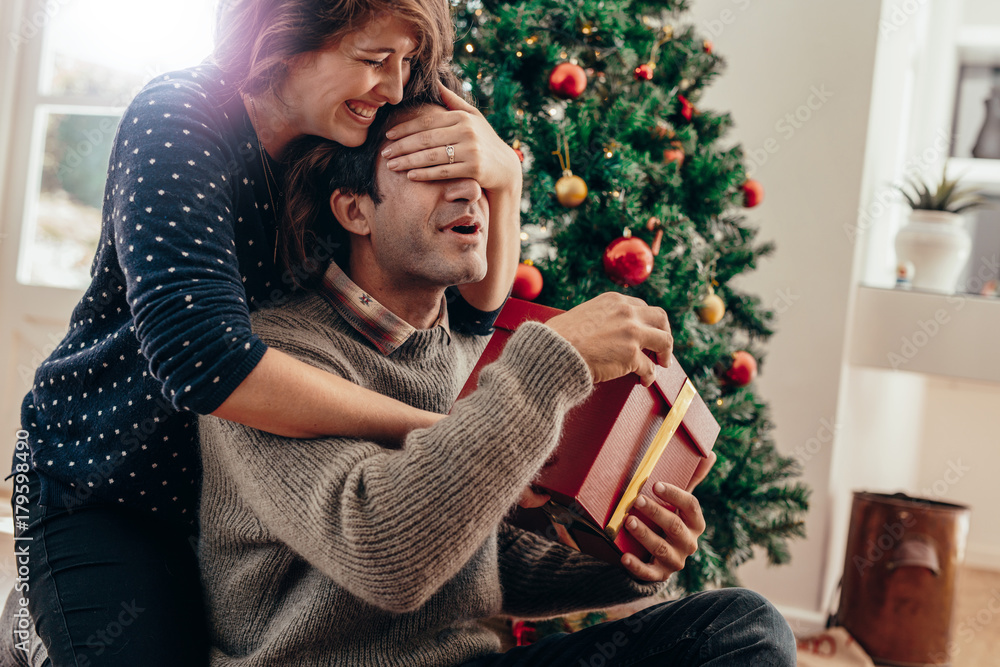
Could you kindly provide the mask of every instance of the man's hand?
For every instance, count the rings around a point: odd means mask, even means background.
[[[595,383],[617,378],[635,372],[645,386],[650,386],[655,380],[656,365],[643,351],[648,350],[655,353],[658,364],[665,366],[670,365],[673,341],[667,316],[662,308],[649,306],[640,299],[609,291],[549,320],[547,324],[572,344],[583,357],[591,371]]]
[[[639,495],[633,507],[633,512],[638,511],[653,521],[660,529],[660,535],[634,516],[626,518],[625,527],[653,556],[651,563],[644,563],[631,554],[624,554],[620,563],[637,579],[653,582],[666,580],[674,573],[683,569],[687,557],[697,550],[698,538],[704,531],[706,526],[699,502],[692,494],[670,484],[656,483],[653,488],[656,498]]]

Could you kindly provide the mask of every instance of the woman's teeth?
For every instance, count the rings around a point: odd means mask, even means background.
[[[374,116],[377,110],[377,107],[373,107],[366,105],[362,105],[355,103],[347,102],[347,107],[354,113],[365,118],[370,118]]]

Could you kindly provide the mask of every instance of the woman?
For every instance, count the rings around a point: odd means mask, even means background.
[[[22,407],[22,425],[30,433],[30,462],[14,457],[14,471],[27,476],[31,515],[20,536],[31,538],[29,609],[54,665],[198,665],[207,655],[193,543],[199,470],[195,428],[197,414],[211,414],[281,435],[301,438],[335,434],[393,441],[440,418],[368,392],[267,347],[249,329],[249,310],[283,302],[312,264],[323,263],[335,249],[320,239],[303,265],[279,266],[277,248],[292,242],[281,238],[276,220],[284,204],[280,159],[287,144],[300,136],[315,135],[350,146],[361,145],[377,109],[429,84],[447,61],[453,40],[447,0],[245,0],[222,7],[214,56],[200,66],[160,77],[142,90],[122,118],[109,165],[100,245],[92,269],[93,281],[73,313],[70,332],[39,370]],[[485,334],[506,297],[516,265],[520,169],[517,159],[475,109],[454,97],[448,120],[408,135],[389,133],[393,166],[416,180],[474,176],[490,198],[489,276],[450,301],[451,326]]]

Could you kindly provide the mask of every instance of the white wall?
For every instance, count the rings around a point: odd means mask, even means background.
[[[1000,513],[995,509],[1000,496],[997,490],[997,472],[1000,468],[1000,385],[975,383],[935,378],[928,382],[926,400],[923,413],[923,442],[918,481],[912,492],[922,496],[964,504],[972,508],[967,555],[967,562],[974,566],[1000,569]],[[985,352],[995,355],[996,349]]]
[[[834,450],[825,425],[837,422],[847,323],[852,290],[855,248],[843,227],[855,224],[862,204],[862,186],[880,4],[869,0],[846,0],[836,3],[768,3],[749,0],[699,0],[692,5],[696,24],[728,61],[727,71],[706,91],[700,106],[731,112],[737,125],[733,136],[759,165],[753,176],[762,182],[766,192],[764,203],[749,214],[761,227],[761,237],[777,242],[777,253],[741,283],[780,311],[777,334],[771,339],[757,389],[771,405],[779,450],[804,460],[803,480],[813,488],[812,508],[807,519],[808,540],[793,543],[791,566],[767,569],[759,558],[741,571],[743,582],[782,606],[817,611],[823,603],[832,502],[831,472]]]
[[[1000,4],[994,0],[964,0],[964,14],[963,23],[967,25],[988,24],[1000,26]]]

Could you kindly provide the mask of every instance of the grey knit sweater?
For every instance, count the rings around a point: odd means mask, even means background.
[[[635,582],[624,571],[505,524],[502,520],[556,445],[564,413],[590,394],[590,373],[575,348],[544,324],[526,324],[511,338],[502,357],[481,375],[479,391],[453,407],[453,402],[488,340],[438,328],[419,330],[393,354],[384,356],[317,295],[305,295],[281,308],[255,313],[252,328],[266,343],[356,383],[423,409],[451,414],[432,428],[414,431],[398,450],[353,438],[286,439],[212,417],[200,419],[204,469],[200,555],[213,628],[212,666],[407,665],[456,665],[499,649],[498,639],[475,620],[501,613],[537,617],[620,603],[656,593],[661,585]]]

